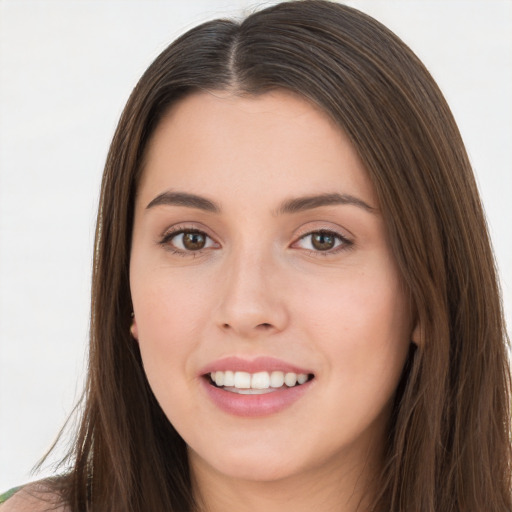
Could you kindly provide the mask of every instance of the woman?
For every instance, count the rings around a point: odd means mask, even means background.
[[[451,113],[432,78],[408,48],[378,22],[351,8],[325,1],[286,2],[253,14],[239,24],[219,19],[191,30],[162,53],[144,74],[129,100],[116,131],[104,173],[96,238],[89,373],[81,423],[66,476],[14,495],[3,510],[46,510],[48,501],[64,510],[196,511],[239,510],[439,511],[510,510],[509,372],[497,281],[483,214],[467,156]]]

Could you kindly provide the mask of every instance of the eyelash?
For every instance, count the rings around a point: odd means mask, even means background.
[[[172,253],[182,257],[186,257],[190,256],[195,257],[201,255],[206,249],[202,249],[195,251],[186,251],[179,249],[175,247],[170,243],[172,239],[181,234],[189,233],[192,234],[199,234],[203,235],[207,238],[212,239],[205,232],[195,228],[190,228],[179,226],[165,233],[162,238],[159,242],[159,244]]]
[[[324,251],[319,250],[303,249],[308,255],[326,257],[334,255],[347,250],[351,249],[354,243],[339,233],[328,229],[317,229],[301,235],[294,244],[315,234],[325,235],[334,237],[340,243],[332,249]],[[211,240],[211,237],[199,229],[178,226],[174,229],[165,233],[159,242],[159,244],[172,253],[182,257],[186,257],[190,256],[195,257],[204,253],[208,248],[194,251],[190,250],[186,251],[176,248],[170,243],[176,236],[187,233],[192,234],[200,234]]]
[[[329,236],[335,238],[335,243],[339,242],[339,244],[333,248],[325,251],[308,249],[304,249],[309,255],[326,257],[335,255],[341,252],[351,249],[354,243],[346,237],[335,231],[327,229],[317,229],[306,233],[301,235],[298,239],[293,245],[294,245],[310,236],[317,234]]]

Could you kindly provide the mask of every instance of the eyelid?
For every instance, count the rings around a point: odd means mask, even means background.
[[[210,229],[202,224],[194,221],[189,222],[185,221],[186,222],[182,222],[168,226],[163,230],[159,236],[159,239],[162,239],[170,235],[175,235],[181,232],[196,232],[203,233],[213,240],[217,240],[218,238],[216,235],[212,234]]]
[[[181,223],[167,228],[160,236],[157,243],[172,252],[184,256],[189,256],[200,255],[209,250],[220,248],[221,244],[217,242],[216,237],[211,235],[206,227],[204,228],[184,223]],[[331,234],[341,242],[330,249],[324,250],[315,250],[304,248],[300,249],[316,256],[318,255],[325,256],[334,255],[341,251],[351,249],[355,243],[351,234],[347,236],[341,227],[323,224],[313,227],[309,223],[299,230],[290,246],[293,248],[301,241],[307,237],[319,233]],[[169,243],[175,237],[186,232],[191,233],[200,233],[212,241],[216,247],[206,247],[196,250],[184,250]]]
[[[303,250],[315,256],[332,256],[337,254],[340,252],[353,248],[354,244],[353,236],[345,234],[346,231],[340,227],[334,227],[331,225],[322,224],[317,227],[308,227],[312,224],[309,224],[302,228],[296,236],[295,240],[291,245],[292,248],[307,237],[317,233],[323,233],[332,235],[338,239],[341,243],[330,249],[324,251],[301,248]]]
[[[189,225],[181,223],[167,228],[159,237],[157,243],[173,253],[185,256],[191,256],[200,255],[204,252],[221,246],[216,240],[215,237],[210,234],[206,228],[200,228],[195,225]],[[207,247],[193,251],[194,250],[184,250],[172,245],[170,242],[173,238],[184,233],[200,233],[212,241],[218,247]]]
[[[352,242],[347,238],[341,234],[332,230],[318,229],[320,230],[314,230],[310,232],[304,234],[299,237],[294,244],[304,239],[309,236],[320,233],[323,234],[331,235],[346,244],[352,244]]]
[[[316,223],[314,222],[309,222],[305,225],[300,227],[297,231],[295,238],[297,240],[303,237],[314,233],[323,232],[327,232],[332,233],[347,241],[354,243],[354,235],[348,230],[338,225],[335,225],[329,222],[323,222],[321,221]]]

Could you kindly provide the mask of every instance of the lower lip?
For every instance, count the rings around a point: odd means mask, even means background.
[[[203,386],[207,394],[214,404],[222,410],[230,414],[238,416],[251,417],[264,416],[277,413],[285,409],[290,406],[302,397],[309,389],[310,389],[313,379],[303,384],[288,388],[284,387],[268,393],[254,395],[234,393],[211,385],[208,378],[202,378]]]

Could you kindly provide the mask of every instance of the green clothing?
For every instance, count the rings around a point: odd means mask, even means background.
[[[4,503],[6,501],[11,497],[18,491],[22,488],[20,487],[16,487],[0,495],[0,504]]]

